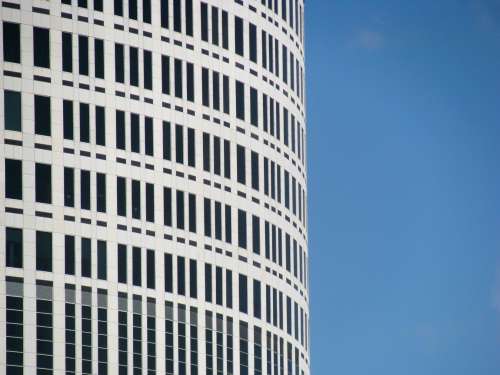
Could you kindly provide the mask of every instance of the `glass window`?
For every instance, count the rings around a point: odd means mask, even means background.
[[[216,304],[222,306],[223,304],[223,271],[221,267],[217,266],[216,269],[216,276],[215,274],[216,282]]]
[[[123,0],[114,0],[114,14],[117,16],[123,16]]]
[[[231,206],[227,205],[225,205],[225,242],[231,244],[232,240],[232,215]]]
[[[21,93],[19,92],[8,90],[4,90],[4,111],[5,121],[4,126],[5,130],[22,131],[22,123],[21,100]]]
[[[250,52],[249,50],[250,56],[250,60],[254,62],[255,63],[257,63],[257,29],[255,25],[251,23],[249,25],[249,46]]]
[[[187,95],[186,99],[191,102],[194,102],[194,66],[193,64],[188,62],[187,64],[186,62],[186,89]]]
[[[90,209],[90,171],[82,170],[81,169],[80,184],[80,190],[81,198],[80,196],[81,204],[81,209],[91,210]]]
[[[126,146],[125,131],[125,113],[126,112],[117,110],[116,113],[116,145],[117,149],[120,149],[125,150]]]
[[[212,266],[206,262],[205,267],[205,301],[208,302],[212,302]]]
[[[188,140],[187,148],[188,156],[188,166],[193,167],[195,167],[195,154],[196,156],[195,147],[195,130],[192,128],[188,128],[187,136]]]
[[[146,183],[146,220],[150,222],[154,222],[154,211],[155,213],[154,206],[154,185],[150,183]]]
[[[63,135],[64,139],[73,140],[73,101],[69,100],[63,100]]]
[[[95,63],[95,77],[98,78],[104,79],[105,75],[104,60],[104,41],[100,39],[95,39],[94,41],[94,45],[95,51],[94,49]]]
[[[40,231],[36,231],[36,270],[45,271],[52,272],[52,233],[48,232]]]
[[[81,276],[84,277],[91,277],[91,266],[92,262],[91,257],[91,239],[87,238],[82,238],[81,241]]]
[[[51,134],[51,104],[50,97],[45,96],[35,95],[34,99],[35,109],[35,134],[50,136]]]
[[[212,29],[212,43],[217,46],[219,45],[219,15],[218,8],[213,6],[211,8],[211,17],[212,25],[211,23]]]
[[[144,88],[147,89],[152,90],[153,85],[152,76],[152,52],[150,51],[144,50],[144,54],[143,52],[144,58]]]
[[[140,120],[139,115],[134,113],[131,113],[130,119],[130,123],[131,145],[131,151],[133,152],[140,153],[140,124],[139,126]]]
[[[103,0],[94,0],[94,10],[97,11],[101,11],[102,13],[103,9]]]
[[[72,66],[73,68],[72,60],[73,56],[72,55],[73,51],[72,50],[72,34],[67,32],[63,32],[62,35],[62,68],[64,72],[71,72],[73,71]]]
[[[141,219],[141,200],[140,185],[140,181],[136,180],[132,180],[132,187],[131,191],[132,195],[132,217],[135,219]]]
[[[200,7],[201,15],[201,39],[204,41],[208,42],[208,29],[209,31],[208,22],[208,7],[206,3],[202,2]]]
[[[121,44],[115,43],[115,81],[119,83],[124,83],[125,76],[124,69],[124,46]]]
[[[237,181],[240,183],[245,184],[246,182],[246,166],[245,153],[245,149],[242,145],[237,145]]]
[[[34,62],[35,67],[50,68],[50,42],[49,29],[44,28],[34,27],[33,30],[33,42]]]
[[[160,11],[161,23],[161,27],[168,29],[169,27],[169,0],[161,0],[161,7]]]
[[[163,139],[163,159],[166,160],[171,160],[171,126],[170,122],[163,121],[162,127]]]
[[[256,254],[260,254],[260,220],[258,216],[253,215],[252,218],[252,240],[253,252]]]
[[[177,294],[180,295],[185,295],[185,258],[181,256],[177,256]]]
[[[239,311],[242,313],[248,313],[248,305],[247,286],[247,278],[245,275],[239,274]]]
[[[197,297],[197,261],[193,259],[192,258],[189,262],[190,266],[189,274],[190,282],[190,297],[196,299]]]
[[[225,75],[223,75],[223,111],[226,115],[230,113],[230,103],[229,98],[230,94],[229,90],[229,77]]]
[[[74,168],[64,167],[64,205],[67,207],[74,207]]]
[[[182,86],[183,86],[182,81],[182,61],[178,59],[174,60],[175,81],[175,95],[178,99],[183,97],[183,93]]]
[[[141,286],[141,272],[142,268],[141,255],[141,248],[137,247],[133,247],[132,250],[132,258],[133,285],[137,286]]]
[[[106,175],[103,173],[96,173],[96,207],[98,212],[106,213]]]
[[[68,275],[75,275],[75,240],[74,236],[66,235],[65,238],[65,273]]]
[[[138,52],[138,48],[132,47],[130,47],[129,51],[130,67],[129,65],[130,73],[130,85],[135,86],[139,86],[139,71]]]
[[[143,0],[143,22],[151,24],[151,0]]]
[[[207,68],[202,68],[202,103],[203,105],[208,107],[210,106],[209,79],[209,72]]]
[[[253,280],[253,309],[254,317],[258,319],[261,319],[261,285],[260,281],[256,280]]]
[[[3,57],[5,62],[19,63],[21,62],[20,49],[20,25],[16,23],[7,22],[3,22]]]
[[[117,177],[117,214],[120,216],[126,216],[126,182],[125,178],[121,177]]]
[[[232,271],[230,270],[226,270],[226,307],[228,308],[232,308],[233,304],[232,280]]]
[[[215,204],[214,217],[215,215],[215,238],[218,240],[222,240],[222,207],[220,202],[216,201]]]
[[[230,143],[228,140],[224,140],[224,177],[230,179],[231,173],[231,164],[230,159],[231,161],[230,154]]]
[[[242,248],[246,249],[247,245],[247,229],[246,216],[246,212],[240,209],[238,209],[238,246]]]
[[[5,198],[16,199],[22,200],[23,196],[23,191],[22,160],[10,159],[5,159]]]
[[[164,216],[164,225],[167,226],[172,226],[172,192],[171,188],[164,187],[163,195],[164,207],[163,218]]]
[[[172,255],[170,254],[165,253],[164,256],[164,272],[165,292],[172,293],[173,291],[173,266]]]
[[[101,146],[105,146],[105,139],[106,135],[105,124],[105,108],[101,106],[96,106],[95,109],[95,118],[96,144]]]
[[[220,76],[218,72],[213,71],[212,74],[212,83],[213,109],[219,111],[220,109]]]
[[[228,14],[227,12],[223,10],[222,13],[222,46],[224,49],[228,49],[229,47],[228,28]]]
[[[155,289],[155,281],[156,277],[155,272],[155,254],[154,250],[148,249],[147,252],[147,275],[146,273],[147,279],[147,288],[154,289]]]
[[[251,167],[252,183],[252,187],[253,189],[258,191],[259,189],[259,154],[253,151],[251,153]]]
[[[47,164],[35,163],[35,192],[36,202],[45,203],[51,203],[51,165]]]
[[[137,20],[137,0],[128,0],[128,8],[129,18],[135,20]]]
[[[168,56],[162,55],[161,59],[162,77],[162,93],[165,94],[170,95],[170,59]]]
[[[213,139],[214,148],[213,146],[214,152],[213,162],[214,166],[214,172],[215,174],[220,176],[221,172],[221,146],[220,137],[216,136],[214,136],[214,141]]]
[[[250,89],[250,113],[251,117],[250,120],[251,124],[257,127],[258,127],[258,94],[256,89],[252,87]]]
[[[245,98],[244,87],[244,83],[239,81],[235,81],[236,95],[236,117],[241,120],[245,121]]]
[[[176,150],[176,162],[179,163],[183,164],[184,160],[184,154],[183,149],[184,151],[183,142],[183,127],[177,123],[176,128],[175,136]]]
[[[210,134],[204,132],[203,135],[203,167],[204,171],[210,172]]]
[[[127,283],[127,249],[126,245],[118,244],[117,251],[118,277],[118,282],[121,283]]]
[[[5,255],[6,259],[6,267],[23,268],[23,234],[22,229],[16,228],[12,228],[6,227],[6,243],[5,247],[6,251]]]
[[[206,237],[211,237],[211,203],[210,199],[206,198],[204,198],[204,233]]]
[[[149,117],[145,117],[145,121],[144,126],[145,130],[144,134],[145,142],[145,154],[149,156],[153,156],[154,152],[154,144],[153,123],[153,118]]]
[[[177,213],[176,217],[177,221],[177,228],[180,229],[184,229],[185,225],[184,214],[184,192],[177,189],[176,194],[176,203]]]
[[[173,0],[173,21],[174,31],[178,32],[182,32],[181,8],[181,0]]]
[[[80,35],[79,35],[78,39],[79,47],[79,74],[83,75],[87,75],[89,74],[88,53],[88,37]]]
[[[97,278],[102,280],[106,280],[107,278],[107,248],[106,241],[101,240],[97,240]]]
[[[186,27],[186,34],[189,36],[193,36],[193,5],[192,0],[185,0],[185,13],[186,21],[185,19]]]
[[[79,118],[80,126],[80,141],[86,143],[90,142],[90,123],[89,116],[90,118],[89,112],[90,112],[89,108],[89,104],[85,103],[80,103],[80,114]]]
[[[244,35],[243,26],[243,19],[237,16],[235,16],[235,51],[238,55],[243,56],[244,54],[244,43],[243,39]]]
[[[189,195],[189,231],[193,233],[196,233],[196,195],[191,193]]]

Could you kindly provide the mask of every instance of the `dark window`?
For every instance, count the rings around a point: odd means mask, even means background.
[[[13,199],[22,199],[23,193],[22,160],[9,159],[5,159],[5,197]]]
[[[245,184],[246,182],[246,168],[245,153],[245,149],[242,145],[237,145],[237,181],[240,183]]]
[[[137,20],[137,0],[128,0],[128,8],[129,18],[135,20]]]
[[[81,241],[81,276],[84,277],[91,277],[91,240],[88,238],[82,238]]]
[[[22,229],[16,228],[10,228],[6,227],[6,243],[5,247],[6,251],[5,255],[6,259],[6,267],[10,267],[23,268],[23,234]]]
[[[96,144],[101,146],[105,146],[105,137],[106,133],[105,128],[105,108],[101,106],[96,106],[95,109],[95,118]]]
[[[170,95],[170,59],[168,56],[162,55],[161,63],[162,73],[162,93],[165,94]]]
[[[103,9],[103,0],[94,0],[94,10],[97,11],[101,11],[102,13]]]
[[[190,297],[196,299],[197,297],[197,261],[192,259],[189,262],[190,268],[189,272],[190,284]]]
[[[227,205],[225,205],[225,241],[230,244],[232,241],[232,221],[231,206]]]
[[[195,147],[195,130],[192,128],[188,128],[187,134],[187,138],[188,144],[187,143],[188,161],[188,166],[193,167],[195,167],[195,154],[196,156]]]
[[[180,295],[185,295],[185,258],[178,255],[177,260],[177,294]]]
[[[214,172],[215,174],[220,176],[221,172],[221,146],[220,137],[214,136],[214,143],[213,141],[214,147],[213,146],[214,152],[213,163],[214,165]]]
[[[194,65],[191,63],[187,63],[186,66],[186,86],[187,98],[185,98],[189,101],[194,102]]]
[[[69,275],[75,275],[75,237],[73,236],[66,235],[65,238],[65,273]]]
[[[102,240],[98,240],[97,243],[97,275],[98,279],[105,280],[107,279],[107,249],[106,242]]]
[[[181,9],[181,0],[173,0],[173,23],[174,31],[178,32],[182,32],[182,28]]]
[[[161,15],[160,14],[161,20],[161,27],[168,29],[169,27],[169,0],[161,0],[161,7],[160,11]]]
[[[173,268],[172,255],[170,254],[165,253],[164,256],[164,282],[165,292],[173,293]]]
[[[153,86],[152,79],[152,55],[151,51],[144,50],[144,54],[143,52],[144,58],[144,88],[147,89],[152,90],[152,84]]]
[[[114,14],[117,16],[123,16],[123,0],[114,0]]]
[[[247,286],[247,278],[245,275],[239,274],[239,311],[246,314],[248,311],[248,305]]]
[[[146,220],[150,222],[154,222],[154,185],[150,183],[146,183]]]
[[[131,113],[130,119],[130,123],[131,145],[131,151],[133,152],[140,153],[140,127],[139,123],[140,123],[139,115],[134,113]]]
[[[250,60],[256,63],[257,63],[257,29],[255,25],[251,23],[249,25],[249,46],[250,52],[249,50],[250,56]]]
[[[258,216],[253,215],[252,218],[252,240],[253,252],[256,254],[260,254],[260,220]]]
[[[203,135],[203,167],[204,171],[210,172],[210,134],[204,132]]]
[[[136,180],[132,180],[132,186],[131,190],[132,196],[132,217],[135,219],[139,219],[140,221],[141,215],[141,202],[140,185],[140,181]]]
[[[252,188],[258,191],[259,189],[259,154],[253,151],[251,153],[251,162]]]
[[[246,212],[240,209],[238,209],[238,246],[242,248],[246,249],[247,245],[247,229],[246,216]]]
[[[228,14],[227,12],[223,10],[222,13],[222,45],[224,49],[228,49],[229,47],[228,28]]]
[[[185,13],[186,21],[185,19],[186,29],[186,33],[189,37],[193,35],[193,5],[192,0],[185,0]]]
[[[172,192],[171,188],[164,187],[163,193],[164,209],[164,225],[167,226],[172,226]]]
[[[117,110],[116,113],[116,145],[117,149],[120,149],[125,150],[126,146],[125,131],[125,112]]]
[[[218,8],[213,6],[211,8],[211,15],[212,25],[211,23],[212,29],[212,42],[213,44],[218,46],[219,44],[219,17]]]
[[[183,128],[182,126],[177,124],[176,127],[175,135],[176,151],[176,162],[179,163],[183,164],[184,160],[183,135]]]
[[[245,121],[245,100],[244,83],[239,81],[235,81],[236,97],[236,117],[241,120]]]
[[[73,101],[67,100],[63,100],[63,135],[64,139],[74,140],[73,139]]]
[[[121,44],[115,43],[115,81],[119,83],[124,83],[125,78],[124,67],[124,46]]]
[[[223,75],[223,111],[226,115],[230,113],[230,103],[229,98],[230,94],[229,81],[229,77],[225,75]]]
[[[138,52],[138,48],[132,47],[130,47],[129,51],[130,57],[129,55],[130,65],[129,67],[130,71],[130,85],[137,86],[139,85],[139,71]]]
[[[126,245],[118,244],[117,251],[118,277],[118,282],[121,283],[127,283],[127,249]]]
[[[237,16],[235,16],[235,51],[238,55],[243,56],[244,54],[244,42],[243,19]]]
[[[216,304],[222,306],[223,304],[223,271],[221,267],[217,266],[216,269],[215,277],[216,281],[216,299],[215,297]]]
[[[211,237],[211,203],[210,199],[206,198],[204,198],[204,232],[205,236],[210,237]]]
[[[260,319],[261,319],[261,283],[257,280],[253,280],[253,307],[254,317]]]
[[[145,117],[145,121],[144,125],[145,131],[144,137],[145,139],[145,154],[149,156],[153,156],[154,152],[154,144],[153,123],[153,118],[149,117]]]
[[[182,61],[178,59],[175,59],[174,62],[175,84],[174,82],[175,88],[175,95],[178,99],[183,97],[183,93],[182,86],[183,88],[182,79]]]
[[[125,178],[121,177],[117,177],[117,214],[120,216],[126,216],[126,182]]]
[[[102,173],[97,173],[96,176],[96,203],[97,211],[100,212],[105,213],[106,211],[106,175]]]
[[[81,169],[80,184],[81,205],[81,209],[85,209],[90,210],[90,171],[82,170]]]
[[[20,50],[20,25],[15,23],[3,22],[3,57],[5,62],[21,63]]]
[[[256,89],[252,87],[250,89],[250,120],[251,124],[257,127],[258,127],[258,94]]]
[[[22,123],[21,100],[21,93],[16,91],[4,90],[4,114],[5,118],[4,127],[6,130],[21,131],[22,129]]]
[[[189,231],[193,233],[196,233],[196,195],[191,193],[189,195]]]
[[[218,72],[213,71],[212,74],[212,83],[213,109],[220,111],[220,76]]]
[[[87,75],[89,74],[88,53],[88,37],[80,35],[79,35],[78,39],[79,47],[79,74],[83,75]]]
[[[202,103],[203,105],[208,107],[210,106],[210,102],[209,98],[210,96],[209,83],[209,72],[207,68],[202,68]]]
[[[163,159],[171,161],[171,126],[170,122],[163,121],[162,127],[163,139]]]
[[[65,167],[64,170],[64,205],[67,207],[74,207],[74,170],[73,168]]]
[[[36,270],[43,271],[52,272],[52,233],[40,231],[36,231]]]
[[[222,208],[221,203],[216,201],[215,204],[214,217],[215,215],[215,226],[215,238],[218,240],[222,240]]]
[[[151,0],[143,0],[143,22],[151,24]]]
[[[177,221],[176,221],[178,230],[179,229],[184,229],[185,225],[184,214],[184,192],[177,189],[176,194],[176,203],[177,213],[176,217]]]
[[[72,66],[72,35],[71,33],[63,32],[62,35],[62,67],[63,71],[67,72],[71,72],[73,71]]]
[[[95,77],[98,78],[104,79],[105,76],[104,71],[105,73],[104,62],[104,41],[100,39],[95,39],[94,43],[95,70]]]
[[[204,41],[208,42],[208,34],[209,30],[208,25],[208,7],[206,3],[202,2],[200,7],[201,15],[201,39]]]
[[[36,202],[45,203],[51,203],[51,165],[45,164],[35,163],[35,190]]]
[[[50,136],[51,134],[51,118],[50,97],[45,96],[35,95],[34,99],[35,105],[35,134]]]
[[[133,247],[132,250],[132,270],[133,274],[132,275],[133,279],[132,281],[134,286],[141,286],[141,275],[142,265],[141,248],[137,247]]]
[[[232,280],[232,271],[230,270],[226,270],[226,307],[228,308],[232,308],[233,304]]]
[[[155,281],[156,277],[155,272],[155,254],[154,250],[148,249],[147,252],[147,275],[146,273],[147,279],[147,288],[154,289],[155,289]]]
[[[50,68],[50,42],[49,29],[34,27],[33,30],[33,43],[34,61],[34,65],[38,67]]]
[[[231,173],[231,164],[230,159],[231,161],[230,154],[230,144],[228,140],[224,140],[224,177],[230,179]]]
[[[89,116],[90,118],[89,111],[89,104],[84,103],[80,103],[80,122],[80,141],[82,142],[86,142],[86,143],[90,142],[90,129]]]
[[[205,266],[205,301],[208,302],[212,302],[212,267],[211,265],[206,263]]]

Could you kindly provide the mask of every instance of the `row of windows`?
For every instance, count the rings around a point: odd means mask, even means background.
[[[280,57],[281,59],[281,78],[299,97],[303,98],[303,69],[292,53],[283,45],[280,52],[279,41],[263,30],[258,44],[256,27],[250,23],[249,42],[250,60],[257,63],[257,46],[262,45],[261,64],[265,68],[280,78]],[[72,73],[74,70],[73,44],[78,41],[78,74],[86,76],[91,75],[90,66],[94,68],[93,77],[103,79],[105,78],[104,58],[105,42],[101,39],[93,38],[83,35],[74,35],[68,32],[62,32],[61,36],[62,56],[62,71]],[[153,90],[152,67],[153,53],[148,50],[142,50],[142,60],[139,57],[141,50],[130,45],[127,49],[123,44],[115,43],[114,53],[115,79],[116,83],[125,83],[125,61],[129,61],[127,83],[132,86],[141,87],[149,90]],[[15,23],[3,22],[4,61],[17,63],[21,62],[21,50],[20,25]],[[33,62],[36,67],[50,68],[50,30],[46,28],[33,27]],[[169,58],[165,56],[162,59],[162,92],[170,95],[170,77]],[[236,53],[243,55],[244,48],[243,37],[243,20],[236,15],[235,19],[236,33]],[[182,61],[175,58],[174,67],[176,87],[175,92],[176,97],[182,98]],[[194,101],[194,93],[193,64],[188,62],[186,67],[187,87],[187,100]],[[89,64],[89,55],[93,52],[93,64]],[[140,61],[142,62],[142,79],[139,75]]]
[[[233,318],[206,310],[204,316],[205,338],[205,359],[198,356],[199,346],[198,342],[200,319],[197,308],[165,301],[165,321],[156,319],[156,302],[154,298],[118,292],[117,329],[118,374],[126,375],[128,366],[133,367],[133,373],[141,373],[145,367],[150,375],[156,373],[157,357],[157,339],[160,334],[164,335],[165,370],[167,374],[187,374],[186,365],[190,364],[191,374],[196,375],[199,364],[203,361],[208,374],[223,374],[225,369],[231,375],[234,370],[234,329],[239,340],[239,374],[247,374],[250,366],[256,375],[264,372],[263,349],[265,344],[267,374],[284,374],[286,357],[287,375],[301,375],[299,348],[276,334],[254,325],[252,336],[249,323],[241,320],[235,328]],[[76,359],[81,361],[80,370],[82,374],[93,374],[96,366],[99,374],[107,374],[109,365],[108,328],[109,324],[108,295],[107,290],[81,286],[78,291],[74,284],[65,284],[64,319],[65,374],[76,374]],[[6,348],[8,374],[23,374],[24,357],[23,336],[24,310],[23,279],[7,276],[6,308]],[[36,280],[36,360],[37,374],[53,374],[54,362],[54,312],[53,287],[51,282]],[[77,330],[76,309],[80,309],[81,324]],[[249,344],[254,344],[253,359],[250,355]],[[80,334],[80,345],[76,345],[76,335]],[[132,351],[132,363],[129,362],[129,347]],[[147,344],[143,353],[143,340]],[[98,304],[92,303],[95,295]],[[81,297],[77,304],[77,293]],[[97,358],[92,355],[97,352]]]
[[[237,274],[238,311],[245,314],[251,314],[258,319],[265,319],[269,323],[293,336],[307,347],[307,315],[300,306],[289,297],[270,285],[265,285],[265,311],[263,311],[264,292],[258,279],[249,280],[245,274]],[[231,270],[205,263],[203,267],[199,268],[197,260],[164,253],[164,288],[165,292],[198,299],[198,276],[200,268],[204,270],[204,301],[233,309],[233,274]],[[93,243],[92,239],[84,237],[80,238],[80,245],[77,249],[75,236],[65,235],[64,242],[64,254],[65,274],[70,275],[78,275],[84,278],[95,278],[107,281],[108,253],[106,241],[98,240]],[[156,272],[158,264],[154,250],[117,244],[117,282],[152,289],[156,288]],[[36,269],[40,271],[52,272],[53,254],[52,232],[36,231]],[[23,257],[22,229],[7,227],[6,232],[6,267],[22,267]],[[80,270],[75,270],[78,263]],[[252,296],[248,295],[251,287]]]

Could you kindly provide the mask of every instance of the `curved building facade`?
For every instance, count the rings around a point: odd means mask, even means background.
[[[53,374],[306,375],[310,374],[308,286],[307,203],[303,0],[6,0],[1,2],[0,157],[0,372],[8,374]]]

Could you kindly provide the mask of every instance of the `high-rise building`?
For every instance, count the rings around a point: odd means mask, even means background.
[[[0,160],[0,374],[39,374],[309,375],[309,341],[306,144],[304,80],[303,0],[7,0],[1,1]]]

